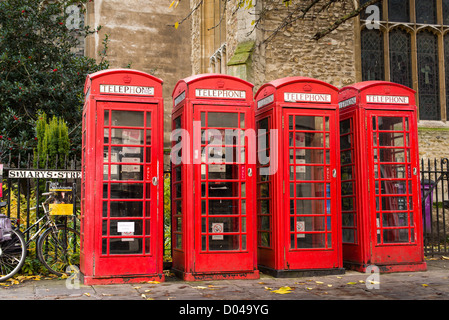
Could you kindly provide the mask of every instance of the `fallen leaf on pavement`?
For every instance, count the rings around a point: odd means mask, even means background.
[[[287,286],[282,286],[284,287],[281,287],[277,290],[272,290],[271,292],[279,294],[287,294],[291,293],[292,290],[293,289]]]

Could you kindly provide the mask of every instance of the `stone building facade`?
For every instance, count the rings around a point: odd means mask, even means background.
[[[191,75],[210,72],[230,74],[254,83],[255,91],[266,82],[287,76],[304,76],[316,78],[330,83],[340,88],[346,85],[364,80],[386,80],[398,82],[394,74],[396,69],[395,57],[409,57],[409,86],[417,91],[417,101],[424,99],[425,80],[429,79],[428,65],[423,66],[419,62],[429,58],[436,61],[433,80],[437,112],[427,116],[424,107],[420,107],[419,133],[420,155],[424,158],[449,157],[449,91],[449,62],[449,23],[449,0],[384,0],[378,7],[380,15],[379,29],[372,31],[366,28],[367,13],[351,19],[320,40],[312,40],[313,35],[366,0],[359,0],[339,2],[320,13],[311,12],[303,19],[296,20],[267,41],[271,34],[290,13],[293,7],[278,6],[273,8],[255,28],[254,21],[259,18],[259,13],[270,5],[275,5],[276,1],[253,0],[253,7],[239,7],[240,0],[181,0],[176,8],[169,8],[171,1],[133,0],[126,1],[110,0],[95,0],[87,3],[86,23],[93,28],[102,25],[101,31],[85,40],[85,55],[99,58],[98,52],[103,49],[102,41],[107,34],[109,39],[107,55],[111,68],[129,67],[150,73],[164,80],[165,114],[165,146],[169,148],[170,118],[172,106],[171,93],[178,80]],[[424,43],[430,36],[434,37],[436,47],[433,58],[428,51],[420,49],[420,41]],[[399,36],[406,36],[407,49],[393,48]],[[176,21],[183,21],[176,30],[173,26]]]
[[[124,68],[128,67],[146,72],[164,80],[163,87],[165,122],[164,121],[165,134],[164,139],[166,147],[172,146],[169,142],[171,129],[172,91],[178,80],[191,75],[191,66],[190,62],[191,50],[191,38],[190,25],[186,23],[176,31],[173,25],[187,14],[190,10],[188,1],[181,2],[177,8],[169,8],[170,1],[139,0],[95,0],[86,3],[86,24],[93,28],[101,27],[99,32],[87,38],[85,44],[85,54],[90,57],[101,59],[99,53],[104,49],[103,42],[106,35],[108,39],[107,50],[107,58],[110,63],[110,68]]]
[[[253,1],[253,7],[238,8],[239,0],[224,1],[220,0],[190,0],[190,7],[195,9],[200,1],[202,5],[192,13],[192,73],[220,72],[237,76],[255,84],[255,91],[264,83],[279,78],[291,76],[305,76],[320,79],[340,88],[347,85],[364,80],[385,80],[399,82],[394,72],[405,73],[396,70],[395,57],[407,57],[409,65],[409,86],[417,91],[417,101],[424,101],[425,86],[420,84],[429,77],[428,66],[420,63],[426,59],[434,59],[437,71],[433,79],[436,89],[437,118],[429,121],[424,108],[419,108],[419,132],[420,156],[425,159],[432,158],[449,157],[449,127],[446,109],[446,93],[445,80],[449,81],[449,62],[444,62],[445,56],[449,60],[449,12],[449,2],[442,0],[423,1],[419,0],[385,0],[377,5],[380,20],[374,34],[370,33],[366,25],[371,17],[363,11],[360,16],[347,21],[338,28],[320,40],[314,40],[313,35],[318,31],[331,25],[336,19],[353,10],[355,6],[368,0],[339,2],[320,13],[312,11],[302,19],[295,20],[285,28],[280,29],[276,36],[269,40],[272,33],[292,11],[293,6],[287,7],[277,4],[255,30],[253,21],[258,19],[258,13],[274,1]],[[437,47],[434,57],[426,52],[427,44],[420,50],[420,40],[430,36],[434,37]],[[393,38],[400,32],[404,33],[408,42],[408,49],[396,48],[400,38]],[[378,48],[370,43],[371,37],[380,44]],[[377,69],[374,73],[369,68],[374,65]]]

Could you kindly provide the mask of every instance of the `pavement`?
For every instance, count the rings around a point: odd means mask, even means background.
[[[427,271],[377,274],[368,274],[347,270],[345,274],[294,278],[275,278],[262,273],[259,280],[225,280],[188,282],[178,279],[167,270],[166,281],[161,283],[148,283],[97,285],[78,285],[71,279],[44,279],[37,281],[26,281],[8,286],[0,286],[0,300],[34,301],[51,300],[66,301],[73,300],[96,301],[139,301],[156,300],[165,305],[163,301],[172,301],[166,311],[178,315],[184,314],[208,317],[208,306],[215,308],[214,315],[228,316],[243,313],[263,316],[262,309],[270,313],[286,311],[297,308],[299,300],[307,301],[307,306],[316,301],[334,300],[358,301],[417,300],[449,300],[449,260],[440,258],[427,260]]]

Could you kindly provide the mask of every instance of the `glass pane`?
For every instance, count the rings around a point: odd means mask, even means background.
[[[409,4],[408,0],[389,0],[388,3],[388,17],[389,21],[398,22],[408,22],[410,21],[409,14]]]
[[[410,241],[409,238],[409,234],[408,229],[396,229],[390,230],[386,229],[388,230],[383,230],[383,242],[386,243],[407,243]]]
[[[424,31],[417,34],[417,46],[418,68],[419,101],[420,119],[425,120],[440,120],[439,88],[438,50],[437,39],[436,35],[427,31]]]
[[[380,177],[383,178],[396,178],[402,179],[406,177],[405,174],[405,166],[403,165],[397,165],[391,164],[393,165],[380,165]]]
[[[352,197],[348,197],[346,198],[342,198],[342,210],[345,211],[353,211],[355,207],[354,206],[354,198]]]
[[[403,210],[407,210],[407,197],[406,197],[384,196],[386,197],[382,197],[382,210],[388,210],[392,211]]]
[[[324,197],[324,184],[320,183],[300,183],[296,184],[296,189],[297,191],[296,196],[299,198],[320,197]]]
[[[313,130],[324,131],[323,122],[323,117],[307,116],[295,116],[295,130]]]
[[[147,112],[147,114],[146,127],[149,128],[152,126],[152,122],[150,121],[152,121],[151,112]]]
[[[210,182],[208,187],[208,191],[209,197],[220,197],[224,198],[229,197],[238,197],[239,195],[239,182]]]
[[[130,236],[143,235],[143,221],[141,220],[110,220],[109,223],[110,223],[109,232],[111,236]],[[126,239],[119,239],[122,240],[128,240]]]
[[[143,197],[143,184],[135,183],[131,184],[125,183],[111,183],[111,189],[110,193],[111,195],[111,199],[142,199]]]
[[[111,155],[111,162],[127,162],[136,163],[143,162],[143,152],[144,148],[140,147],[111,147],[112,150]]]
[[[143,166],[139,165],[111,165],[111,180],[131,180],[142,181],[143,179]],[[124,161],[125,162],[126,158]]]
[[[208,112],[208,126],[209,128],[218,127],[233,127],[238,128],[239,126],[238,113],[230,113],[212,112]]]
[[[380,149],[380,162],[405,162],[406,158],[405,157],[405,150],[403,149]]]
[[[120,238],[116,239],[109,239],[110,241],[110,253],[111,255],[116,254],[141,254],[142,252],[142,239],[140,238]]]
[[[239,235],[210,235],[209,238],[209,250],[213,251],[228,250],[239,250],[240,246]]]
[[[355,243],[355,235],[356,231],[353,229],[343,229],[342,232],[342,241],[345,243]]]
[[[383,35],[380,31],[364,29],[361,34],[362,62],[362,81],[377,80],[384,80],[384,68]]]
[[[110,216],[113,217],[142,217],[143,215],[143,204],[141,201],[137,202],[134,201],[126,202],[111,201],[110,204]]]
[[[382,226],[385,227],[395,227],[408,226],[408,213],[406,212],[396,213],[392,212],[394,213],[382,213]]]
[[[309,214],[324,214],[325,212],[325,204],[324,200],[296,200],[296,214],[302,214],[300,215]]]
[[[206,167],[208,167],[209,179],[215,179],[219,180],[226,179],[238,179],[239,177],[238,165],[226,164],[222,164],[224,165],[206,165],[202,165],[201,172],[202,176],[203,174],[203,169],[205,175]]]
[[[209,210],[208,214],[211,215],[231,215],[233,214],[238,215],[239,213],[239,200],[223,200],[219,199],[221,200],[209,200]]]
[[[209,218],[209,233],[214,233],[235,232],[239,232],[240,230],[239,221],[240,223],[240,218],[238,217],[220,217],[218,218]]]
[[[324,169],[323,167],[315,166],[292,166],[291,169],[295,171],[296,171],[296,179],[299,180],[305,180],[309,181],[318,180],[324,180]]]
[[[444,58],[446,62],[445,64],[445,84],[449,84],[449,63],[447,63],[448,60],[449,62],[449,34],[444,35]],[[446,86],[446,114],[447,118],[445,119],[449,120],[449,85],[447,85]],[[446,0],[447,4],[448,16],[448,21],[449,19],[449,0]],[[449,25],[449,20],[448,23]]]
[[[443,12],[443,24],[445,25],[449,25],[449,0],[442,0]],[[448,83],[447,81],[446,83]]]
[[[383,131],[383,130],[394,131],[403,131],[404,129],[403,122],[403,118],[401,117],[378,117],[378,126],[379,126],[378,130]]]
[[[297,248],[302,248],[300,249],[307,248],[325,248],[326,238],[326,234],[324,233],[312,234],[302,234],[298,233],[300,234],[296,234],[297,246]]]
[[[380,132],[379,135],[379,146],[391,146],[404,147],[404,135],[403,133],[389,132]]]
[[[111,113],[111,125],[114,126],[118,126],[139,127],[143,127],[144,125],[144,112],[130,111],[120,111],[112,110]]]
[[[399,29],[392,30],[389,35],[390,39],[390,73],[391,81],[397,83],[410,87],[412,86],[411,67],[411,39],[410,34],[404,31]],[[402,0],[398,1],[402,3]],[[405,7],[403,4],[401,7]]]
[[[104,126],[109,126],[109,110],[105,110],[104,113]]]
[[[117,129],[113,128],[112,130],[111,128],[111,144],[120,144],[139,145],[143,145],[144,141],[144,139],[143,130],[129,129]],[[151,131],[146,131],[149,132],[151,136]],[[150,135],[150,139],[151,141],[151,137]]]
[[[436,5],[436,0],[415,0],[416,15],[416,19],[417,23],[428,24],[436,24],[436,18],[437,14]]]

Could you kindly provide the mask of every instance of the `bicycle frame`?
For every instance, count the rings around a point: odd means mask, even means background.
[[[44,211],[44,215],[40,218],[34,223],[22,232],[24,233],[22,234],[27,234],[30,230],[39,224],[42,220],[46,219],[45,223],[39,228],[39,230],[34,233],[26,242],[27,247],[34,240],[40,235],[42,231],[50,227],[54,229],[56,228],[56,224],[51,218],[50,214],[50,210],[47,209],[45,205],[54,197],[52,195],[46,199],[41,205]],[[34,210],[38,207],[34,207],[29,210]]]

